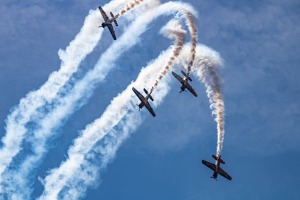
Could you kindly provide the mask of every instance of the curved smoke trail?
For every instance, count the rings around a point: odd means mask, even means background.
[[[129,134],[133,132],[142,124],[143,120],[142,113],[136,111],[136,100],[130,88],[134,85],[139,85],[140,88],[147,87],[154,79],[150,77],[155,71],[158,72],[164,62],[165,57],[171,56],[172,52],[169,50],[161,54],[156,60],[141,71],[136,81],[128,86],[123,92],[113,99],[111,103],[101,117],[88,126],[83,132],[81,136],[74,141],[74,145],[68,150],[69,159],[61,165],[58,169],[54,169],[50,175],[45,178],[46,182],[45,187],[48,187],[48,192],[51,193],[51,188],[55,188],[55,184],[60,182],[60,179],[64,179],[65,174],[72,175],[69,179],[65,187],[62,191],[60,197],[63,199],[76,199],[80,197],[84,194],[88,186],[95,185],[101,173],[114,158],[119,147],[129,136]],[[207,47],[198,44],[195,62],[195,69],[200,71],[208,65],[215,66],[222,65],[218,54]],[[164,98],[169,90],[169,79],[163,79],[157,87],[155,95],[154,108],[162,103]],[[190,62],[189,58],[191,45],[185,45],[179,61],[183,64]],[[101,140],[100,144],[95,142]],[[202,76],[197,78],[202,80]],[[81,165],[77,166],[79,162]]]
[[[169,2],[144,13],[143,15],[139,15],[137,19],[119,39],[113,43],[109,49],[101,56],[94,69],[87,73],[83,79],[77,82],[71,91],[61,91],[59,94],[63,96],[57,96],[57,101],[55,107],[51,110],[50,110],[48,115],[38,122],[40,128],[34,132],[34,134],[30,139],[32,147],[32,154],[26,158],[20,167],[8,171],[5,175],[5,183],[6,191],[10,191],[10,195],[17,196],[24,199],[31,192],[24,189],[20,192],[19,188],[28,188],[27,183],[32,175],[32,170],[37,167],[42,160],[43,156],[48,152],[49,148],[46,143],[48,139],[57,135],[56,129],[72,114],[84,104],[88,101],[99,82],[103,81],[108,73],[114,66],[114,61],[126,50],[138,42],[138,38],[146,29],[149,23],[161,15],[168,15],[177,12],[182,12],[182,10],[187,10],[191,13],[196,13],[192,7],[187,4],[174,2]]]
[[[56,199],[60,191],[68,184],[67,189],[62,196],[66,199],[77,199],[80,195],[84,194],[86,189],[90,184],[83,185],[81,188],[86,188],[79,191],[75,192],[69,182],[71,178],[74,178],[74,174],[79,168],[82,170],[81,166],[84,162],[89,151],[105,136],[106,130],[108,131],[118,124],[121,119],[130,111],[137,110],[134,104],[129,102],[133,99],[133,94],[131,88],[135,85],[144,85],[150,81],[147,80],[151,79],[151,75],[156,74],[163,65],[169,66],[170,61],[173,61],[175,57],[179,54],[183,44],[185,31],[181,27],[178,21],[172,20],[163,30],[165,35],[171,39],[175,39],[175,44],[172,49],[170,49],[168,55],[161,56],[155,61],[144,69],[140,74],[137,80],[129,85],[126,90],[113,99],[111,103],[99,119],[97,119],[92,123],[83,131],[81,136],[74,141],[74,145],[68,150],[68,160],[62,163],[58,168],[51,170],[50,174],[45,179],[45,189],[43,194],[40,199]],[[74,180],[70,183],[73,185],[79,182]],[[164,59],[169,58],[167,62]],[[84,184],[80,181],[80,185]],[[88,178],[84,181],[90,180]],[[71,194],[76,196],[70,196]],[[163,68],[165,71],[166,67]]]
[[[131,2],[126,5],[125,9],[122,9],[115,17],[117,18],[123,15],[127,12],[132,9],[136,6],[143,2],[143,0],[134,0],[134,2]],[[161,1],[159,0],[155,0],[159,2]]]
[[[173,64],[177,56],[181,53],[182,47],[185,41],[185,36],[186,32],[182,27],[179,21],[175,20],[171,20],[166,26],[164,30],[163,28],[162,30],[165,36],[170,38],[171,39],[175,39],[176,42],[175,43],[173,50],[173,54],[170,58],[166,64],[166,65],[161,71],[156,79],[155,84],[151,87],[150,94],[151,94],[158,85],[160,81],[169,71]],[[170,29],[170,33],[169,31]]]
[[[185,13],[188,24],[189,30],[191,37],[191,59],[188,65],[187,74],[188,76],[191,70],[191,66],[192,68],[195,59],[197,43],[197,30],[195,24],[193,20],[193,18],[192,14],[187,11]]]
[[[204,75],[205,73],[203,81],[206,87],[206,92],[210,102],[213,112],[211,113],[216,116],[215,120],[217,123],[217,131],[218,135],[217,148],[217,155],[221,155],[222,145],[223,147],[224,135],[225,131],[224,127],[225,123],[225,119],[224,110],[225,112],[224,106],[224,102],[222,93],[221,89],[221,85],[219,76],[218,71],[217,69],[209,65],[205,68],[202,72]]]
[[[196,59],[194,66],[198,66],[202,65],[202,63],[204,67],[197,69],[197,67],[191,72],[195,73],[200,81],[203,82],[206,88],[206,92],[209,99],[211,109],[213,110],[212,114],[216,116],[215,120],[217,123],[217,133],[218,137],[217,144],[217,155],[220,155],[222,149],[224,137],[225,114],[224,113],[225,109],[224,108],[224,102],[222,92],[222,88],[221,79],[219,73],[219,69],[218,67],[222,66],[221,60],[219,63],[211,63],[211,61],[206,58],[202,58],[204,59]],[[178,59],[179,61],[185,58],[180,55],[180,59]],[[185,63],[179,63],[181,65]]]
[[[5,171],[12,161],[15,156],[21,151],[21,144],[27,131],[26,125],[31,119],[31,117],[37,113],[37,109],[50,102],[55,98],[58,92],[67,82],[70,78],[77,70],[81,61],[85,59],[88,54],[92,52],[95,47],[102,36],[103,30],[97,28],[98,20],[99,20],[98,11],[90,11],[89,15],[87,16],[81,29],[75,38],[63,52],[63,50],[59,50],[58,54],[61,60],[61,65],[59,70],[52,73],[46,83],[39,88],[38,90],[28,93],[26,97],[20,100],[19,105],[14,108],[6,120],[6,134],[2,139],[3,146],[0,150],[0,175]],[[128,0],[115,0],[104,6],[107,9],[113,9],[124,4]],[[0,176],[0,183],[2,182],[2,176]],[[0,192],[1,194],[2,188],[0,184]]]

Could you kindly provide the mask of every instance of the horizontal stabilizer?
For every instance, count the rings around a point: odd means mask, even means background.
[[[144,91],[147,95],[148,93],[148,92],[144,87]]]
[[[150,95],[149,94],[149,98],[152,100],[150,101],[154,101],[153,97]]]
[[[154,102],[153,96],[152,98],[151,94],[147,94],[149,93],[144,87],[144,92],[148,95],[152,102],[153,100]]]
[[[111,11],[110,13],[111,17],[112,17],[114,22],[117,27],[118,25],[118,24],[115,17]]]
[[[224,162],[221,158],[221,155],[219,158],[215,155],[212,155],[212,157],[216,160],[218,160],[219,159],[220,163],[225,164],[225,160]]]
[[[181,72],[184,76],[188,78],[189,81],[192,81],[192,79],[188,76],[187,75],[184,71],[181,70]]]

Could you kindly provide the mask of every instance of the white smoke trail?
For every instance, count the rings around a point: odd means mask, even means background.
[[[137,101],[131,89],[133,85],[137,85],[141,88],[146,87],[155,79],[150,80],[154,71],[158,72],[159,68],[163,65],[165,58],[171,56],[170,50],[161,54],[159,58],[142,70],[134,84],[130,84],[127,89],[117,96],[111,103],[101,117],[91,124],[85,129],[80,137],[76,139],[73,146],[69,149],[68,154],[69,159],[60,165],[60,167],[51,171],[51,174],[46,177],[45,182],[45,191],[49,194],[56,189],[56,184],[63,181],[66,186],[59,196],[63,199],[76,199],[86,192],[87,186],[95,185],[102,170],[106,168],[108,163],[112,161],[116,154],[116,151],[129,135],[129,134],[137,129],[141,124],[143,120],[141,114],[137,110],[135,103]],[[197,50],[197,54],[195,62],[195,70],[202,70],[207,64],[212,66],[217,65],[221,65],[219,55],[215,52],[204,46],[198,45]],[[163,79],[156,90],[155,96],[154,107],[162,103],[164,97],[167,93],[169,89],[168,79]],[[185,64],[189,63],[190,45],[185,45],[181,58],[181,63]],[[101,139],[101,145],[97,144]],[[69,179],[66,184],[66,179]],[[200,75],[198,78],[201,79]]]
[[[73,175],[74,172],[79,168],[88,152],[90,151],[97,142],[103,138],[103,131],[112,129],[128,112],[128,110],[136,110],[136,106],[133,107],[130,101],[134,96],[131,88],[135,85],[141,86],[148,82],[152,75],[157,73],[161,66],[169,65],[169,61],[166,61],[166,57],[172,58],[178,54],[178,49],[183,48],[176,45],[183,45],[184,35],[185,31],[181,29],[179,22],[174,20],[165,27],[169,30],[163,29],[166,36],[172,39],[176,39],[175,46],[173,47],[173,51],[166,56],[164,52],[164,57],[161,56],[149,66],[142,70],[136,82],[130,84],[124,92],[113,99],[101,118],[97,119],[82,132],[82,136],[75,140],[74,144],[68,152],[69,159],[61,164],[59,168],[52,170],[50,174],[45,179],[45,190],[40,199],[55,199],[59,193]],[[65,199],[77,199],[79,194],[84,194],[88,184],[81,191],[77,191],[76,195],[71,197],[69,196],[75,194],[75,192],[70,192],[72,189],[67,192]],[[98,134],[99,130],[102,134]]]
[[[7,169],[13,158],[21,151],[21,143],[24,138],[24,136],[28,130],[25,126],[28,122],[32,120],[32,116],[40,116],[34,120],[38,120],[48,113],[39,113],[37,109],[52,101],[55,97],[58,98],[58,91],[63,89],[61,88],[77,70],[80,63],[94,48],[101,37],[103,30],[98,28],[101,18],[98,10],[90,11],[80,32],[70,44],[65,51],[60,50],[59,55],[62,61],[61,69],[57,72],[55,72],[50,75],[48,80],[39,90],[29,93],[26,98],[22,99],[19,106],[14,110],[7,120],[7,133],[3,140],[3,147],[0,152],[1,159],[0,162],[0,197],[9,191],[11,198],[18,198],[23,199],[31,193],[17,188],[26,188],[27,184],[26,178],[23,178],[26,173],[27,176],[41,156],[36,154],[45,154],[45,148],[40,148],[38,143],[35,143],[35,158],[27,159],[18,170],[18,173],[14,174],[17,169]],[[111,10],[115,9],[120,6],[125,4],[127,0],[119,0],[117,1],[113,1],[104,6],[104,9]],[[45,129],[51,131],[53,118],[51,119],[42,121],[41,126]],[[35,135],[35,137],[42,137],[42,130]],[[18,176],[18,174],[23,174],[23,176]],[[9,170],[4,174],[5,170]],[[21,192],[22,194],[18,197]]]
[[[85,59],[88,54],[92,52],[101,37],[103,30],[97,28],[99,21],[98,11],[90,11],[84,22],[83,26],[73,41],[68,46],[65,51],[61,50],[58,53],[61,60],[61,65],[59,70],[52,73],[46,83],[39,88],[38,90],[28,93],[26,97],[20,100],[19,105],[15,107],[6,120],[6,134],[2,139],[3,146],[0,151],[0,175],[3,173],[10,164],[14,156],[15,156],[21,151],[21,143],[24,138],[24,136],[28,130],[25,126],[31,119],[32,116],[36,113],[38,108],[51,101],[55,98],[58,92],[61,88],[77,70],[80,63]],[[112,9],[125,3],[125,0],[116,0],[104,6],[107,9]],[[0,176],[0,182],[2,182],[2,176]],[[0,185],[0,194],[2,190]]]
[[[142,3],[144,1],[142,0],[134,0],[134,2],[131,2],[127,4],[125,8],[120,11],[115,17],[117,18],[123,15],[127,12],[132,9],[136,6]]]
[[[185,13],[189,29],[189,30],[191,37],[191,59],[188,65],[187,74],[189,74],[193,65],[196,53],[197,39],[197,30],[195,24],[193,20],[193,18],[192,14],[187,11]]]
[[[213,111],[212,113],[216,116],[215,120],[217,123],[217,132],[218,136],[217,145],[217,156],[221,155],[221,151],[223,146],[224,136],[225,131],[224,127],[225,123],[224,106],[224,102],[222,93],[221,89],[221,84],[219,76],[218,70],[212,66],[208,65],[207,66],[202,72],[203,73],[205,78],[204,77],[203,81],[206,87],[206,91]]]
[[[173,49],[173,54],[170,58],[166,65],[160,72],[157,78],[156,79],[155,84],[151,87],[150,94],[152,94],[153,90],[156,88],[160,81],[169,71],[172,66],[174,61],[179,54],[181,53],[182,47],[185,41],[185,37],[186,31],[182,29],[182,27],[179,21],[175,20],[173,20],[169,22],[163,30],[162,30],[166,37],[168,37],[172,39],[174,38],[176,42],[174,46],[175,46],[174,51]],[[171,32],[168,31],[171,30]]]
[[[145,31],[148,24],[157,17],[161,15],[166,15],[183,10],[189,10],[190,13],[197,13],[187,4],[170,2],[156,8],[155,10],[146,12],[142,15],[140,15],[131,27],[126,31],[124,35],[117,40],[101,57],[94,70],[90,71],[82,80],[77,83],[72,91],[66,96],[64,98],[58,99],[59,102],[57,107],[49,113],[50,114],[39,123],[40,129],[35,132],[33,138],[30,139],[33,147],[33,156],[28,156],[18,169],[7,171],[5,179],[5,184],[6,190],[11,192],[14,196],[20,196],[20,198],[25,198],[26,193],[24,191],[20,192],[19,188],[25,188],[29,179],[30,172],[39,165],[39,163],[47,151],[46,141],[51,137],[53,137],[56,133],[55,129],[69,116],[77,109],[83,105],[89,98],[98,83],[103,80],[108,72],[114,67],[113,62],[126,50],[138,41],[138,36]],[[61,92],[62,94],[66,94],[66,92]]]
[[[213,109],[212,114],[216,116],[215,120],[217,123],[217,133],[218,137],[217,144],[217,155],[220,155],[222,149],[224,137],[224,131],[225,119],[224,110],[225,112],[224,106],[224,102],[222,92],[222,86],[220,77],[219,73],[219,69],[222,65],[221,60],[217,62],[212,63],[212,61],[207,58],[202,58],[204,59],[196,59],[194,64],[195,68],[192,72],[196,74],[198,79],[203,82],[206,88],[206,92],[209,99],[211,109]],[[178,60],[180,61],[184,59],[184,55],[180,55]],[[200,68],[196,67],[201,65],[205,67]],[[182,65],[185,63],[180,63],[178,64]]]

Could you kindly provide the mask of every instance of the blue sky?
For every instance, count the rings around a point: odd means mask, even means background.
[[[160,107],[156,108],[157,118],[153,118],[143,110],[146,120],[119,149],[115,158],[98,180],[98,184],[88,190],[84,199],[109,199],[113,200],[140,199],[172,200],[181,199],[191,200],[240,199],[254,200],[267,199],[300,199],[298,166],[300,166],[298,145],[300,138],[297,126],[300,122],[299,92],[300,34],[300,4],[298,0],[252,1],[191,0],[187,1],[198,11],[199,17],[197,24],[199,42],[204,44],[219,52],[224,60],[224,68],[221,72],[224,85],[225,117],[225,139],[222,154],[226,164],[223,168],[229,172],[234,179],[230,182],[221,178],[216,182],[210,179],[212,172],[201,164],[201,159],[212,160],[211,155],[216,151],[216,125],[213,119],[203,84],[192,83],[199,95],[197,99],[188,93],[179,95],[179,83],[172,81],[171,90]],[[0,51],[0,90],[2,94],[0,101],[0,137],[5,135],[5,120],[11,109],[30,91],[37,89],[47,80],[50,73],[59,69],[60,61],[57,53],[58,49],[64,49],[79,31],[89,10],[97,7],[99,2],[92,0],[82,2],[72,1],[41,1],[31,0],[24,2],[3,0],[1,4],[0,13],[0,41],[2,47]],[[127,52],[117,61],[116,68],[110,72],[105,81],[95,91],[88,103],[70,117],[58,131],[60,136],[50,141],[51,149],[32,177],[33,199],[41,194],[43,188],[37,177],[44,178],[48,170],[58,166],[65,157],[68,148],[81,130],[88,124],[101,115],[113,97],[124,90],[131,81],[136,79],[141,67],[169,46],[170,42],[157,33],[170,17],[163,17],[154,21],[139,43]],[[106,31],[94,52],[82,63],[78,77],[93,67],[99,56],[109,45],[112,40]],[[26,147],[18,158],[22,159],[29,151]],[[116,35],[120,35],[123,29],[121,23]]]

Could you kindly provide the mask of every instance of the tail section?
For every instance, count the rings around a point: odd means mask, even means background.
[[[212,155],[212,156],[215,160],[219,160],[221,162],[219,163],[225,164],[225,160],[224,162],[221,158],[221,156]]]
[[[192,80],[185,72],[181,70],[181,72],[184,76],[188,78],[189,81],[193,81]]]
[[[144,91],[147,95],[147,97],[148,95],[152,102],[153,101],[154,101],[153,97],[152,97],[150,93],[149,95],[149,93],[144,87]]]
[[[118,25],[118,24],[115,17],[111,11],[110,13],[111,17],[112,17],[114,22],[117,27]]]

